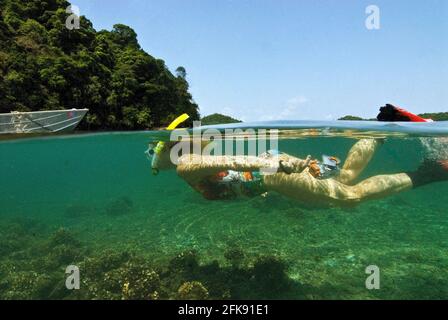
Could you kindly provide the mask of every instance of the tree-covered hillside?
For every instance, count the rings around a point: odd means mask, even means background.
[[[141,129],[164,126],[178,115],[185,112],[191,116],[189,121],[199,119],[198,107],[193,101],[186,78],[186,70],[180,66],[174,76],[166,67],[164,61],[153,57],[141,49],[138,43],[136,33],[130,27],[117,23],[111,31],[96,31],[89,20],[84,17],[80,18],[80,28],[69,30],[66,26],[66,19],[70,14],[65,9],[71,4],[64,0],[0,0],[0,113],[16,110],[25,111],[71,108],[89,108],[90,112],[83,122],[81,127],[91,129]]]
[[[438,112],[436,113],[426,113],[418,114],[418,116],[419,116],[426,119],[431,119],[435,121],[447,121],[448,119],[448,112]],[[361,120],[376,121],[376,119],[375,118],[369,119],[364,119],[357,116],[347,115],[338,119],[339,120]]]
[[[225,123],[237,123],[242,121],[233,118],[229,116],[223,115],[218,113],[214,113],[214,114],[209,115],[202,118],[201,120],[201,124],[204,125],[227,124]]]
[[[437,113],[426,113],[420,114],[418,115],[424,118],[428,118],[431,119],[435,121],[447,121],[448,119],[448,112],[441,112]]]
[[[366,120],[362,118],[357,116],[347,115],[345,116],[344,116],[338,119],[339,120],[349,120],[353,121],[364,120]]]

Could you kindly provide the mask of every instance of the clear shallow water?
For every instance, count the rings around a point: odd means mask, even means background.
[[[0,254],[0,298],[53,298],[57,299],[96,298],[183,298],[181,287],[185,282],[200,281],[202,295],[196,297],[225,298],[352,299],[429,298],[448,298],[447,246],[448,242],[448,182],[436,183],[379,200],[365,202],[354,208],[310,208],[274,193],[248,200],[228,201],[206,201],[171,170],[152,177],[148,162],[143,153],[149,140],[159,138],[161,133],[139,132],[75,136],[0,142],[0,220],[2,248]],[[361,179],[372,175],[402,172],[416,169],[427,150],[418,137],[389,137],[375,155]],[[290,136],[279,141],[280,151],[301,157],[311,154],[318,159],[322,153],[336,155],[343,160],[356,139],[339,137],[321,137],[300,140]],[[65,281],[64,269],[69,264],[80,265],[82,284],[80,291],[70,293],[60,285]],[[366,290],[365,267],[376,264],[381,270],[381,290]],[[159,276],[152,289],[138,287],[136,283],[148,278],[148,270],[154,270]],[[134,290],[132,294],[125,290],[127,284]],[[135,264],[146,270],[135,269]]]

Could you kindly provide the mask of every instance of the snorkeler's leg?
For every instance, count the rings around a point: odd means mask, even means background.
[[[334,203],[342,205],[358,203],[365,200],[380,198],[405,190],[412,188],[412,179],[405,173],[375,176],[367,179],[353,186],[346,185],[334,179],[316,179],[307,173],[286,175],[282,173],[264,177],[264,181],[265,187],[269,190],[275,191],[290,197],[303,201],[316,204]]]
[[[411,179],[414,187],[422,186],[433,182],[444,181],[448,180],[448,160],[425,159],[420,165],[417,170],[412,172],[408,172],[407,174]]]
[[[344,164],[340,171],[339,175],[336,179],[341,182],[346,184],[350,183],[359,176],[369,163],[378,147],[378,146],[382,144],[382,140],[376,139],[361,139],[353,145],[348,154]]]
[[[363,181],[354,186],[347,186],[362,200],[380,198],[405,190],[422,186],[430,183],[448,180],[448,160],[425,160],[417,170],[413,172],[374,176]]]
[[[402,191],[411,189],[413,186],[412,180],[408,174],[404,173],[397,173],[399,174],[380,175],[374,176],[364,180],[357,184],[353,186],[347,186],[350,192],[355,195],[354,199],[359,201],[382,198]]]

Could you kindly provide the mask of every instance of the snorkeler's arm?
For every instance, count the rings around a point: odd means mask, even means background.
[[[212,176],[220,172],[229,170],[240,171],[249,171],[272,170],[276,172],[278,168],[279,161],[278,157],[267,158],[252,156],[203,156],[191,154],[181,156],[178,160],[177,171],[179,175],[191,184],[197,183],[201,181],[206,177]]]
[[[279,161],[275,162],[271,159],[265,159],[254,156],[204,156],[191,154],[181,156],[178,160],[177,171],[180,176],[192,182],[193,180],[200,181],[206,177],[214,175],[220,172],[228,170],[243,171],[257,171],[261,168],[269,168],[277,166]]]

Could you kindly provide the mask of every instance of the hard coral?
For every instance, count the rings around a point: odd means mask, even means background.
[[[178,290],[178,298],[184,300],[204,300],[208,298],[209,294],[208,290],[204,287],[202,283],[197,281],[193,281],[191,282],[186,282],[181,285]]]

